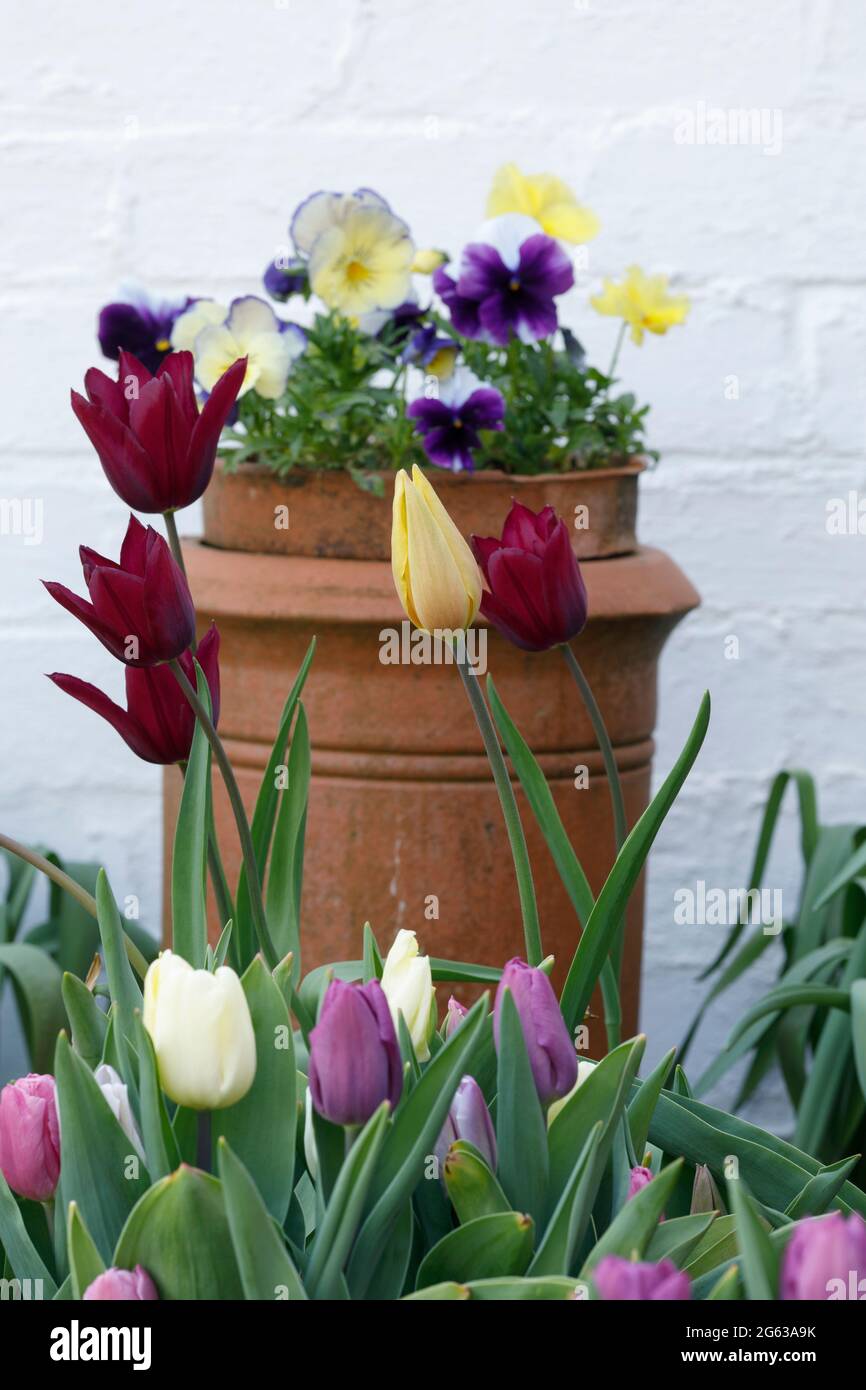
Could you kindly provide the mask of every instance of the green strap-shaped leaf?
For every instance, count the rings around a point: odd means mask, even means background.
[[[498,1067],[496,1117],[499,1180],[513,1210],[529,1214],[538,1225],[543,1221],[547,1196],[549,1167],[546,1123],[537,1092],[518,1012],[510,991],[505,989],[499,1003]]]
[[[135,1017],[136,1031],[136,1043],[139,1061],[140,1114],[142,1136],[148,1168],[152,1181],[157,1181],[166,1176],[176,1168],[180,1161],[180,1155],[174,1133],[169,1120],[159,1082],[158,1069],[152,1041],[143,1025],[141,1014],[137,1012]]]
[[[671,1259],[679,1268],[683,1268],[696,1249],[700,1241],[709,1234],[716,1219],[714,1211],[669,1218],[658,1224],[652,1234],[644,1256],[649,1262],[658,1262],[665,1258]]]
[[[857,1075],[862,1093],[866,1098],[866,979],[860,979],[853,982],[850,989],[852,1042]]]
[[[80,1301],[91,1283],[105,1271],[106,1266],[84,1223],[76,1203],[71,1201],[68,1205],[67,1222],[67,1246],[73,1297]]]
[[[594,905],[571,965],[561,999],[562,1012],[570,1032],[582,1020],[603,965],[613,943],[627,903],[640,874],[650,849],[700,750],[709,724],[710,696],[705,693],[696,719],[682,752],[659,790],[628,836]]]
[[[568,1275],[590,1219],[601,1175],[599,1151],[604,1126],[599,1120],[590,1133],[567,1184],[548,1224],[529,1269],[531,1275]]]
[[[324,1218],[315,1235],[306,1272],[306,1285],[312,1298],[325,1299],[341,1297],[339,1282],[363,1214],[365,1201],[380,1153],[391,1108],[384,1101],[358,1136],[346,1158],[325,1211]]]
[[[857,1167],[861,1155],[854,1155],[822,1168],[817,1174],[810,1178],[796,1198],[785,1209],[785,1216],[792,1221],[811,1216],[823,1214],[829,1207],[853,1170]]]
[[[512,1211],[480,1217],[453,1230],[427,1253],[418,1270],[416,1289],[453,1280],[464,1284],[475,1279],[523,1275],[529,1265],[532,1255],[534,1224],[528,1215]]]
[[[381,979],[383,968],[383,963],[380,950],[370,922],[365,922],[363,930],[363,979],[365,984],[375,979]]]
[[[204,968],[207,945],[207,920],[206,897],[208,804],[212,749],[202,726],[197,719],[186,769],[174,837],[171,879],[172,949],[197,969]],[[195,662],[197,694],[209,717],[212,711],[209,687],[199,664]]]
[[[93,995],[81,979],[67,972],[62,979],[62,995],[75,1049],[90,1068],[94,1070],[101,1060],[108,1023],[107,1016],[99,1007]]]
[[[673,1192],[683,1167],[683,1160],[678,1160],[664,1169],[622,1207],[588,1256],[581,1272],[581,1278],[588,1278],[601,1259],[608,1255],[616,1255],[626,1258],[641,1258],[652,1238],[659,1220]]]
[[[850,992],[846,989],[820,984],[806,982],[779,986],[769,992],[746,1011],[729,1036],[726,1046],[733,1047],[754,1022],[797,1006],[806,1005],[829,1009],[833,1008],[846,1012],[850,1012]]]
[[[118,910],[104,870],[100,870],[96,886],[96,900],[103,959],[106,971],[112,1001],[116,1006],[120,1017],[122,1029],[126,1037],[133,1036],[135,1011],[143,1007],[143,995],[129,961],[124,943],[124,934]]]
[[[614,1135],[627,1101],[645,1049],[645,1038],[640,1034],[636,1039],[623,1043],[593,1068],[588,1076],[566,1100],[550,1123],[548,1137],[550,1161],[550,1211],[555,1206],[595,1125],[601,1120],[604,1128],[601,1144],[601,1160],[603,1168],[609,1155]]]
[[[736,1256],[737,1250],[736,1221],[734,1215],[726,1214],[716,1218],[709,1229],[699,1240],[690,1253],[683,1267],[693,1280],[714,1270]]]
[[[662,1058],[647,1078],[640,1083],[638,1091],[628,1104],[628,1118],[630,1135],[637,1162],[642,1165],[647,1141],[650,1121],[660,1094],[667,1080],[676,1055],[676,1049],[671,1049]]]
[[[22,1280],[41,1280],[45,1296],[53,1299],[57,1288],[56,1282],[40,1256],[26,1228],[21,1210],[6,1182],[2,1170],[0,1170],[0,1241],[15,1278]]]
[[[238,1157],[232,1152],[225,1139],[221,1138],[218,1145],[218,1162],[232,1242],[245,1298],[249,1300],[269,1301],[280,1300],[297,1301],[306,1300],[307,1294],[280,1233],[268,1211],[248,1171]]]
[[[502,1213],[512,1209],[498,1181],[480,1153],[467,1141],[459,1140],[451,1145],[444,1160],[442,1174],[448,1194],[459,1222],[465,1224],[481,1216]]]
[[[9,972],[22,1010],[24,1029],[33,1070],[42,1073],[50,1071],[58,1032],[64,1027],[66,1019],[62,996],[62,976],[59,968],[51,957],[35,946],[22,943],[0,944],[0,968]]]
[[[301,897],[305,822],[311,770],[311,753],[308,727],[304,707],[300,702],[288,758],[288,784],[281,794],[273,835],[266,895],[267,916],[275,946],[281,956],[293,952],[295,980],[300,969],[300,901]]]
[[[736,1223],[740,1266],[748,1300],[775,1300],[777,1295],[779,1263],[779,1253],[774,1248],[753,1202],[741,1179],[733,1179],[728,1182],[729,1204]]]
[[[822,1152],[826,1133],[838,1107],[839,1089],[852,1058],[852,1031],[850,1019],[841,1012],[832,1012],[826,1020],[816,1047],[812,1064],[800,1100],[793,1142],[812,1154]],[[855,981],[866,976],[866,922],[860,929],[839,983],[848,995]]]
[[[587,1287],[572,1279],[565,1279],[560,1277],[528,1278],[495,1278],[473,1281],[467,1286],[470,1298],[477,1301],[572,1301],[586,1299],[588,1292]]]
[[[129,1270],[140,1264],[153,1277],[162,1300],[239,1300],[244,1296],[220,1181],[199,1170],[184,1166],[149,1188],[134,1207],[118,1240],[112,1264]]]

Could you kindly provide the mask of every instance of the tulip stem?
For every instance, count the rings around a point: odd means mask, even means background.
[[[227,755],[210,717],[177,658],[168,663],[205,733],[222,776],[235,818],[246,872],[254,925],[258,941],[268,967],[272,970],[278,964],[278,957],[270,935],[263,903],[261,882],[249,825],[238,786]]]
[[[3,834],[0,834],[0,848],[5,850],[33,866],[71,896],[94,918],[98,919],[97,905],[94,897],[61,868],[34,850]],[[123,937],[126,954],[131,965],[141,980],[145,977],[149,963],[124,931]]]
[[[513,787],[487,705],[478,684],[478,679],[463,658],[457,656],[456,663],[481,734],[499,797],[514,862],[522,914],[527,961],[531,966],[538,966],[544,958],[533,879],[525,838]]]
[[[168,511],[163,514],[169,545],[173,556],[182,573],[186,578],[186,569],[174,512]]]

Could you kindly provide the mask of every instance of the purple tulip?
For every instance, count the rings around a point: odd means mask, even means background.
[[[172,303],[153,301],[141,294],[135,302],[116,302],[105,305],[100,312],[97,331],[101,350],[108,359],[118,360],[122,352],[132,353],[150,372],[155,372],[171,349],[171,337],[176,319],[196,301],[191,298]]]
[[[47,590],[57,602],[84,623],[113,655],[130,667],[148,667],[177,658],[193,643],[195,636],[195,611],[186,578],[173,558],[167,542],[151,527],[145,527],[131,516],[121,550],[119,564],[82,545],[79,550],[90,603],[59,583],[44,581]]]
[[[577,1077],[577,1060],[575,1050],[550,981],[545,973],[515,957],[506,965],[497,990],[494,1008],[494,1034],[497,1050],[499,1045],[502,1002],[505,990],[510,992],[518,1013],[537,1091],[543,1105],[566,1095],[574,1087]]]
[[[97,453],[111,487],[130,508],[147,513],[163,513],[188,506],[200,498],[211,480],[220,435],[233,409],[246,372],[246,358],[239,359],[218,379],[199,413],[193,382],[193,355],[188,352],[169,353],[154,376],[135,356],[121,351],[117,381],[94,367],[85,374],[86,397],[75,391],[71,393],[72,408]]]
[[[858,1213],[852,1212],[847,1219],[841,1212],[835,1211],[826,1215],[806,1220],[797,1225],[785,1249],[781,1267],[780,1298],[784,1301],[822,1301],[846,1299],[858,1300],[866,1296],[866,1223]]]
[[[83,1295],[83,1301],[153,1301],[159,1298],[158,1292],[152,1278],[140,1264],[132,1271],[111,1267],[98,1276],[87,1288]]]
[[[60,1140],[54,1076],[31,1073],[5,1086],[0,1093],[0,1168],[10,1188],[19,1195],[34,1201],[48,1201],[55,1193],[60,1171]]]
[[[491,1170],[496,1171],[497,1149],[494,1128],[481,1088],[472,1076],[467,1075],[461,1079],[451,1103],[445,1123],[436,1144],[434,1151],[441,1168],[451,1144],[460,1139],[470,1143],[479,1151]]]
[[[524,650],[541,651],[566,642],[581,632],[587,620],[587,595],[580,567],[571,547],[567,527],[549,505],[536,514],[518,501],[513,503],[503,527],[502,539],[472,536],[472,545],[487,585],[481,600],[481,613],[510,641]]]
[[[452,995],[448,1001],[445,1023],[445,1035],[446,1039],[451,1037],[468,1013],[468,1009]]]
[[[678,1269],[669,1258],[656,1263],[638,1263],[620,1256],[608,1255],[599,1262],[591,1276],[602,1300],[635,1301],[688,1301],[691,1297],[691,1282],[689,1276]]]
[[[627,1201],[632,1198],[653,1180],[653,1175],[650,1169],[644,1166],[636,1166],[631,1169],[627,1197]]]
[[[127,709],[123,709],[94,685],[70,674],[53,673],[49,677],[57,686],[106,719],[139,758],[162,766],[185,762],[189,756],[196,723],[196,718],[171,669],[163,665],[138,669],[127,666],[125,673]],[[220,692],[218,657],[220,639],[218,629],[214,623],[198,646],[196,656],[209,686],[214,726],[219,722]],[[178,659],[191,684],[195,686],[195,674],[192,652],[186,651]]]
[[[335,979],[328,985],[316,1026],[310,1034],[309,1086],[315,1110],[332,1123],[342,1125],[360,1125],[366,1122],[383,1101],[388,1100],[394,1109],[401,1098],[403,1082],[402,1060],[387,999],[377,979],[360,986]]]

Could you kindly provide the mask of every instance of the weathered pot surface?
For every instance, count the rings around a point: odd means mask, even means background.
[[[220,465],[203,499],[205,543],[217,548],[267,554],[388,561],[390,556],[392,473],[381,473],[384,496],[364,491],[345,470],[295,471],[280,477],[261,465],[246,463],[230,474]],[[637,544],[635,532],[639,476],[646,465],[636,458],[619,467],[528,476],[506,474],[495,469],[460,475],[432,467],[428,473],[444,505],[463,534],[499,535],[513,497],[535,510],[551,504],[559,515],[572,522],[572,548],[582,561],[633,553]]]

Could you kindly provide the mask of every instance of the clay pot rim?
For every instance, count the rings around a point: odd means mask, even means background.
[[[511,483],[519,487],[534,484],[585,481],[591,478],[602,479],[616,477],[639,477],[649,466],[645,458],[635,455],[623,464],[600,468],[577,469],[529,474],[508,473],[500,469],[454,472],[431,465],[424,468],[425,475],[461,486],[464,480],[474,483]],[[252,460],[245,460],[229,471],[225,467],[226,455],[219,455],[217,461],[221,474],[228,479],[234,476],[267,478],[278,484],[296,487],[314,479],[339,477],[351,482],[350,473],[341,467],[330,469],[293,469],[279,475],[270,467]],[[386,480],[393,478],[398,470],[391,469],[383,470],[364,470],[364,476]]]

